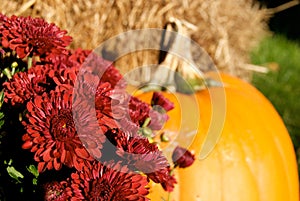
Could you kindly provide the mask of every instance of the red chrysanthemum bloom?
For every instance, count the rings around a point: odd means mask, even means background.
[[[53,83],[49,82],[47,78],[47,73],[48,69],[44,67],[40,66],[36,66],[31,68],[30,68],[28,72],[19,72],[15,74],[14,74],[13,78],[3,84],[5,96],[5,101],[8,102],[10,101],[12,105],[14,105],[18,103],[21,104],[27,101],[31,98],[35,96],[40,95],[48,89],[54,89]]]
[[[58,69],[70,68],[75,68],[77,73],[78,71],[84,62],[85,60],[91,52],[91,50],[83,50],[80,48],[73,50],[66,50],[65,54],[60,54],[50,53],[45,57],[40,59],[41,61],[40,63],[43,65],[48,65],[53,66],[50,68],[56,70]]]
[[[172,175],[172,170],[170,168],[166,168],[159,171],[152,174],[153,175],[148,175],[148,177],[155,181],[156,178],[157,180],[158,181],[163,181],[161,182],[156,182],[159,183],[160,183],[164,190],[168,192],[172,192],[174,190],[174,186],[177,182],[176,178]]]
[[[44,191],[44,200],[47,201],[63,201],[67,200],[68,196],[67,187],[68,189],[68,183],[65,181],[58,182],[56,181],[52,181],[54,182],[50,182],[43,185]]]
[[[167,160],[161,151],[159,151],[156,145],[149,142],[147,138],[130,138],[126,146],[127,148],[126,152],[122,153],[123,157],[127,157],[127,159],[137,170],[141,171],[147,175],[147,177],[156,183],[160,183],[165,190],[169,192],[173,191],[175,183],[177,183],[175,178],[170,173],[170,169],[169,164]]]
[[[172,155],[173,164],[174,162],[175,166],[177,166],[181,168],[185,168],[191,166],[193,163],[195,159],[195,156],[191,152],[184,148],[179,146],[177,146],[173,152]]]
[[[149,112],[149,116],[151,120],[148,126],[150,128],[153,130],[158,130],[162,129],[167,120],[168,120],[169,116],[165,113],[160,113],[159,111],[155,110],[152,108]]]
[[[56,69],[58,70],[52,69],[50,70],[48,75],[53,81],[56,85],[56,88],[61,91],[73,89],[75,81],[76,81],[77,74],[77,70],[76,67],[72,67],[70,68],[64,68]]]
[[[67,31],[61,30],[56,26],[52,23],[50,24],[40,18],[22,17],[13,16],[9,18],[3,18],[0,27],[0,31],[2,34],[2,46],[16,51],[19,57],[23,58],[27,56],[39,56],[44,57],[49,53],[62,54],[66,52],[65,47],[71,43],[72,39],[70,36],[66,36]]]
[[[99,122],[97,118],[97,113],[94,108],[94,104],[75,98],[73,98],[74,103],[72,108],[73,118],[78,135],[81,141],[85,147],[92,157],[99,160],[102,156],[102,152],[103,144],[106,139],[104,133],[110,125],[111,119],[103,119],[103,125],[99,125]]]
[[[153,106],[157,105],[162,107],[165,111],[169,111],[173,109],[174,107],[174,103],[173,103],[165,97],[164,97],[162,93],[158,92],[154,92],[152,98],[151,102],[151,106]]]
[[[129,114],[132,121],[138,125],[142,126],[145,121],[149,116],[150,106],[146,103],[141,101],[141,100],[136,97],[134,97],[132,96],[129,103]]]
[[[80,48],[78,48],[74,50],[71,50],[71,54],[68,58],[68,60],[72,67],[77,67],[77,69],[79,69],[83,63],[84,63],[86,59],[92,52],[91,50],[84,50]]]
[[[127,164],[131,171],[140,171],[146,174],[148,178],[152,180],[157,183],[160,183],[165,190],[169,192],[173,190],[176,179],[170,173],[170,166],[167,160],[163,154],[158,148],[156,144],[149,142],[147,138],[139,137],[132,137],[128,134],[119,129],[114,129],[104,133],[112,145],[116,147],[116,153],[125,164]]]
[[[0,14],[0,22],[1,24],[6,16],[1,13]]]
[[[126,83],[118,69],[117,69],[113,66],[113,62],[105,60],[96,53],[92,52],[85,60],[82,66],[84,72],[91,73],[98,76],[98,77],[101,81],[102,82],[108,82],[111,84],[112,88],[120,88],[124,89],[126,87]]]
[[[23,138],[24,143],[22,147],[25,149],[30,149],[32,153],[35,151],[34,160],[38,162],[38,169],[40,173],[47,169],[53,169],[60,170],[63,164],[69,167],[74,167],[80,171],[84,165],[84,161],[93,159],[84,147],[77,134],[76,131],[72,115],[71,102],[72,104],[72,93],[69,91],[57,92],[59,91],[53,91],[49,94],[45,93],[41,96],[36,96],[33,100],[28,102],[27,105],[28,115],[27,113],[28,122],[23,122],[27,131]]]
[[[146,196],[149,192],[147,187],[148,183],[147,178],[139,174],[128,172],[128,168],[125,166],[123,166],[119,163],[115,163],[111,162],[102,164],[96,160],[93,164],[83,171],[71,174],[72,184],[71,183],[72,188],[71,191],[82,192],[82,196],[72,198],[75,200],[116,201],[144,201],[149,200]]]

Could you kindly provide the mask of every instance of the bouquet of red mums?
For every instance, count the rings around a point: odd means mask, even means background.
[[[178,147],[173,151],[173,162],[169,162],[156,143],[152,143],[151,139],[168,118],[165,112],[155,109],[154,105],[158,105],[166,111],[173,109],[173,104],[159,93],[155,92],[150,105],[142,101],[126,92],[126,82],[118,70],[114,67],[113,63],[102,58],[95,52],[88,50],[67,48],[73,39],[66,32],[52,23],[48,23],[40,18],[9,16],[0,14],[0,83],[1,87],[0,98],[0,178],[1,182],[0,191],[0,200],[113,200],[117,201],[128,200],[148,200],[150,180],[161,185],[166,191],[171,192],[176,184],[176,179],[172,174],[173,168],[190,166],[193,162],[195,157],[184,148]]]

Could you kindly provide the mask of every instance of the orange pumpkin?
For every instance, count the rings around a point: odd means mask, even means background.
[[[190,167],[178,170],[178,188],[171,200],[190,201],[299,201],[299,188],[296,158],[291,140],[286,128],[277,112],[271,104],[259,91],[249,84],[239,79],[226,75],[221,75],[222,81],[225,87],[214,87],[207,90],[201,90],[192,96],[196,96],[197,103],[201,118],[197,119],[199,128],[195,137],[189,147],[198,157],[201,150],[202,144],[211,125],[211,118],[213,112],[218,114],[218,111],[212,111],[211,94],[217,93],[225,90],[226,98],[226,112],[225,121],[221,131],[221,137],[217,144],[210,154],[204,159],[198,160]],[[174,132],[173,139],[179,131],[189,130],[189,122],[182,122],[183,115],[180,113],[185,112],[193,115],[196,111],[192,103],[190,105],[191,96],[177,93],[174,94],[163,92],[165,96],[175,103],[175,109],[169,112],[170,119],[166,124],[163,129],[171,133]],[[159,201],[160,195],[165,195],[159,187],[155,187],[151,192],[149,196],[152,200]],[[151,92],[138,94],[138,97],[148,102],[151,100]],[[180,142],[184,143],[184,139]]]

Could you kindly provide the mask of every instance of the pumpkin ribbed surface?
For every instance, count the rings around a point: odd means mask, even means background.
[[[175,196],[172,200],[189,201],[299,201],[299,190],[297,164],[292,142],[285,126],[282,120],[272,105],[259,91],[249,84],[237,78],[222,74],[221,76],[225,87],[213,87],[208,90],[203,90],[196,93],[197,102],[200,113],[198,134],[189,147],[192,150],[199,154],[204,139],[211,123],[212,112],[218,113],[218,111],[212,111],[211,98],[210,94],[216,93],[220,90],[225,90],[226,98],[226,114],[221,136],[219,141],[211,153],[204,160],[196,160],[192,166],[178,171],[178,175],[179,195]],[[178,101],[174,110],[181,110],[182,105],[190,104],[179,100],[188,101],[187,95],[179,94],[169,94],[164,92],[164,95],[173,102],[175,96]],[[173,111],[169,113],[170,117],[169,122],[165,125],[164,129],[174,130],[178,129],[179,111]],[[139,95],[139,97],[147,101],[149,93]],[[190,109],[191,114],[196,110]],[[160,192],[151,191],[155,194]],[[183,123],[181,127],[186,126]]]

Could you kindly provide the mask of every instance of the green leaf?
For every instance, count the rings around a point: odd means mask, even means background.
[[[33,178],[32,183],[35,185],[37,185],[37,179],[35,178]]]
[[[4,119],[4,113],[2,112],[0,112],[0,129],[1,129],[5,122]]]
[[[13,167],[11,166],[9,166],[5,169],[7,169],[7,171],[11,178],[15,179],[18,183],[19,182],[21,181],[18,179],[23,178],[25,177],[18,171]]]
[[[31,166],[27,167],[27,170],[31,173],[37,178],[39,175],[39,173],[37,167],[34,165],[29,165]]]

